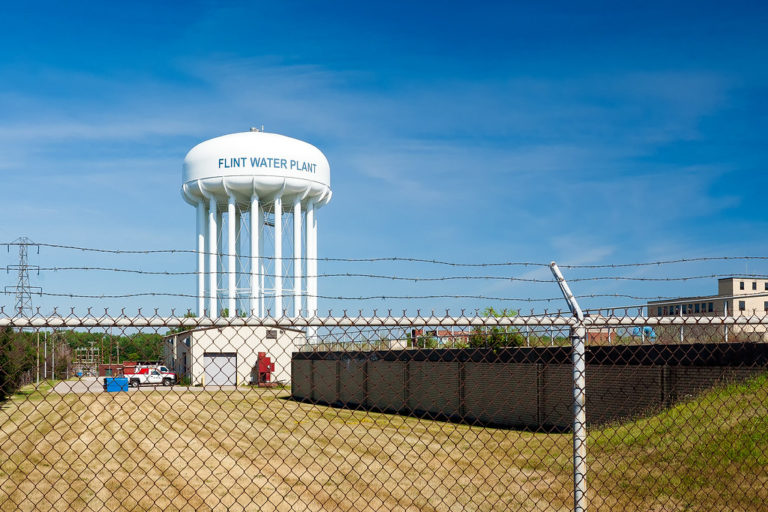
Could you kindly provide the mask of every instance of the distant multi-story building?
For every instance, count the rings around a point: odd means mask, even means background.
[[[647,302],[647,312],[649,317],[686,316],[706,317],[725,316],[749,316],[762,317],[768,314],[768,279],[731,277],[718,279],[718,295],[686,297]],[[730,327],[730,334],[740,339],[750,338],[756,341],[767,339],[768,330],[765,325],[753,325],[735,325]],[[710,330],[720,336],[727,331],[713,328],[712,324],[702,322],[703,329],[692,330],[691,334],[706,332],[709,338]]]
[[[683,315],[706,316],[721,316],[725,313],[731,316],[748,315],[756,315],[763,316],[768,310],[768,279],[744,278],[724,278],[718,280],[718,295],[691,297],[686,297],[657,301],[648,302],[648,316],[679,316]]]

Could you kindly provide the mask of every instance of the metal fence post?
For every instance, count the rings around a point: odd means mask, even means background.
[[[585,345],[586,329],[584,325],[584,315],[556,263],[552,262],[550,267],[576,321],[571,327],[570,334],[572,349],[573,387],[573,455],[574,497],[574,512],[585,512],[587,508],[587,487],[586,478],[587,474],[586,449],[587,432],[586,425],[585,391],[586,385],[585,375],[586,363]]]
[[[585,390],[586,386],[585,375],[586,364],[585,357],[585,340],[586,330],[582,324],[571,328],[572,357],[573,373],[574,416],[573,423],[574,493],[574,512],[582,512],[586,510],[586,475],[587,471],[586,452],[586,441],[587,437],[585,399]]]

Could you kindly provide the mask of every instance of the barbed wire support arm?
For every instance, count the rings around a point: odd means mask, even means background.
[[[550,268],[577,323],[571,326],[570,334],[572,349],[573,384],[573,442],[574,512],[585,512],[587,508],[586,483],[587,468],[586,457],[586,444],[587,434],[586,425],[585,392],[586,385],[585,374],[585,344],[586,332],[583,313],[556,263],[551,261]]]

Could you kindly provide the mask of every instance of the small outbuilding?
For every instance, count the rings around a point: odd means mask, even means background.
[[[291,378],[291,357],[293,352],[297,351],[308,342],[304,331],[298,330],[257,326],[226,326],[194,329],[173,334],[163,337],[165,364],[179,375],[189,377],[192,385],[240,385],[257,384],[259,380],[259,353],[265,354],[274,366],[274,372],[270,381],[280,383],[289,383]]]

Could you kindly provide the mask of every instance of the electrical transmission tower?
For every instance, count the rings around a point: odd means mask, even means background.
[[[16,313],[20,316],[32,316],[33,312],[31,295],[34,293],[42,294],[42,287],[30,287],[29,276],[29,272],[30,268],[39,272],[39,266],[30,266],[28,263],[28,247],[35,246],[39,255],[39,246],[26,237],[20,237],[7,245],[9,252],[12,245],[17,245],[19,248],[19,261],[18,265],[8,265],[6,269],[8,273],[12,270],[16,270],[18,274],[18,279],[16,287],[8,286],[5,287],[5,294],[14,293],[16,298]]]

